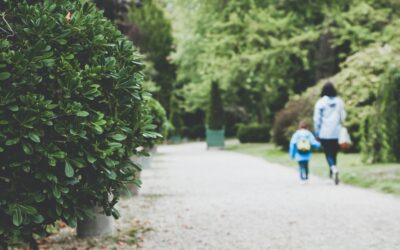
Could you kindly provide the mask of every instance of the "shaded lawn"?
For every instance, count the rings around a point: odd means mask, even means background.
[[[341,153],[338,157],[338,166],[340,173],[340,177],[342,182],[353,185],[366,188],[370,188],[387,193],[392,193],[400,196],[400,164],[366,164],[361,162],[361,155],[354,153]],[[251,143],[247,144],[233,143],[229,143],[226,147],[227,150],[258,156],[263,158],[270,162],[276,163],[294,168],[297,170],[297,162],[290,159],[289,154],[285,151],[283,151],[272,144],[266,143]],[[314,153],[310,162],[310,173],[316,175],[328,178],[329,170],[323,153]]]

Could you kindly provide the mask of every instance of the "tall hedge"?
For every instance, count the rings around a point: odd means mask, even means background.
[[[132,44],[88,1],[47,0],[39,1],[14,1],[0,0],[0,9],[5,15],[1,22],[0,41],[0,241],[0,248],[17,243],[32,241],[34,235],[45,236],[46,228],[57,220],[62,220],[74,227],[78,220],[91,214],[91,208],[95,205],[103,206],[105,214],[119,215],[114,207],[126,182],[138,182],[132,178],[137,168],[128,159],[146,138],[154,135],[149,129],[148,122],[142,118],[143,108],[141,63],[138,54]]]
[[[361,143],[364,160],[368,162],[400,162],[400,70],[394,67],[384,74],[381,79],[381,84],[378,95],[378,99],[370,116],[366,118],[363,124],[362,135],[362,143]]]
[[[207,116],[207,128],[213,130],[220,130],[224,128],[224,112],[219,85],[218,83],[214,81],[211,85],[210,97]]]

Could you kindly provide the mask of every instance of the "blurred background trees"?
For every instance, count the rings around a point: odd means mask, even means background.
[[[379,106],[377,102],[385,81],[383,76],[391,65],[397,65],[399,37],[399,12],[400,2],[393,0],[318,0],[314,1],[276,0],[233,0],[229,1],[155,0],[128,1],[116,0],[103,1],[97,0],[98,6],[105,8],[105,15],[115,19],[120,28],[140,49],[145,56],[146,68],[146,86],[167,111],[169,117],[178,125],[181,136],[193,139],[204,137],[209,84],[214,81],[220,82],[222,98],[225,105],[226,135],[235,137],[240,124],[260,124],[271,128],[273,141],[284,148],[299,119],[309,118],[319,93],[322,83],[328,79],[334,82],[346,103],[349,114],[346,124],[355,143],[353,150],[366,153],[364,149],[372,137],[367,135],[369,120]],[[370,161],[383,161],[378,157],[364,157]],[[179,112],[169,110],[173,105]],[[114,3],[111,9],[104,7]]]
[[[173,44],[172,29],[170,20],[165,17],[163,9],[161,7],[162,5],[154,0],[141,0],[141,4],[132,4],[128,16],[128,22],[132,24],[127,28],[126,33],[128,37],[139,49],[142,54],[144,54],[148,63],[153,69],[152,73],[147,75],[147,81],[153,82],[153,88],[151,89],[155,96],[164,107],[168,110],[172,91],[174,86],[176,67],[170,60],[170,55],[173,50]]]
[[[207,101],[207,87],[210,82],[216,81],[220,82],[228,120],[231,112],[234,118],[227,122],[227,129],[236,132],[239,123],[257,123],[271,126],[275,122],[272,133],[275,143],[286,148],[288,137],[294,130],[299,119],[310,118],[314,104],[320,93],[321,86],[328,78],[334,82],[346,103],[350,118],[346,123],[355,142],[354,150],[360,151],[371,137],[363,133],[368,130],[366,121],[380,105],[377,101],[382,92],[378,92],[387,81],[384,76],[390,65],[397,64],[399,32],[395,28],[399,23],[399,2],[389,0],[309,1],[279,0],[259,1],[255,0],[211,1],[198,2],[186,0],[175,0],[166,5],[174,27],[174,36],[176,40],[176,50],[173,54],[173,60],[177,67],[177,87],[174,91],[180,92],[184,99],[182,105],[186,113],[203,111]],[[368,161],[378,161],[376,157]]]

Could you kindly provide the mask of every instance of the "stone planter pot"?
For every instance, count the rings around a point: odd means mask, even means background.
[[[154,155],[157,154],[158,151],[156,150],[158,150],[156,145],[155,145],[150,149],[150,153],[152,157]]]
[[[86,218],[82,220],[79,220],[77,224],[77,234],[78,238],[85,238],[90,237],[103,236],[112,234],[113,230],[113,217],[101,213],[102,209],[103,208],[96,207],[94,208],[93,209],[95,214],[96,214],[95,218]]]
[[[216,130],[206,129],[206,136],[207,148],[224,148],[224,129],[220,130]]]
[[[139,157],[139,159],[142,169],[146,169],[151,167],[151,157],[152,159],[151,155],[149,156],[143,156]]]
[[[130,159],[132,162],[137,164],[141,167],[142,171],[144,169],[150,168],[151,166],[152,155],[154,151],[152,150],[156,150],[155,146],[147,151],[151,152],[149,156],[132,156]],[[128,191],[129,191],[127,195],[133,195],[135,196],[139,194],[139,189],[141,188],[134,184],[128,184],[127,187]],[[140,179],[141,177],[141,171],[137,171],[136,174],[135,179]]]
[[[131,157],[131,161],[137,164],[143,169],[150,168],[151,166],[151,155],[149,156],[137,156]]]

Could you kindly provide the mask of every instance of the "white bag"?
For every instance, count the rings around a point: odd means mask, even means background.
[[[351,147],[352,143],[350,136],[347,129],[344,127],[342,127],[340,132],[339,139],[339,143],[340,149],[344,150],[348,150]]]

